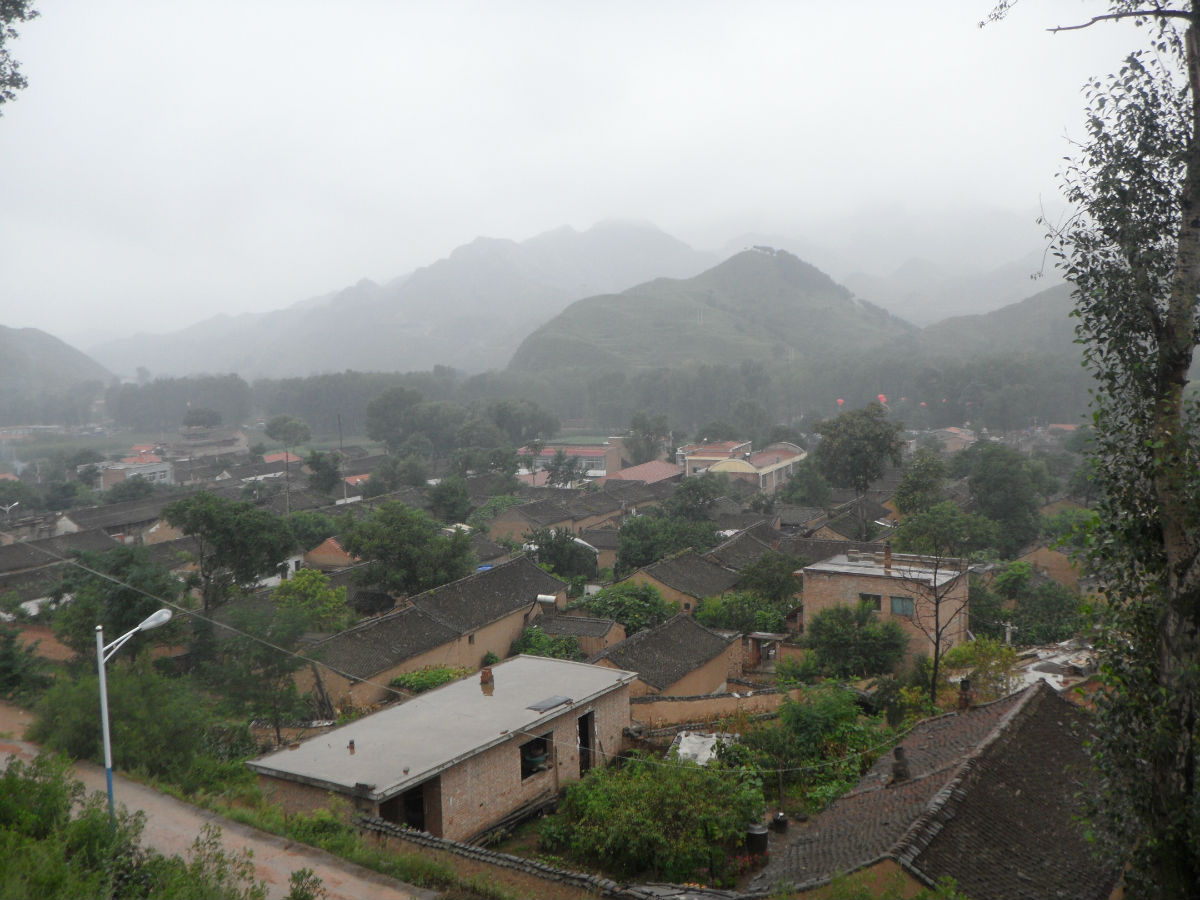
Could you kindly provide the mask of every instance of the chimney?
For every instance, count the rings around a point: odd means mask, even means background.
[[[494,691],[494,678],[491,666],[484,666],[480,671],[480,683],[482,692],[486,696],[492,696]]]
[[[973,705],[974,699],[974,694],[971,688],[971,684],[970,679],[964,677],[960,683],[960,690],[958,698],[957,707],[960,710],[967,710]]]
[[[355,754],[355,742],[352,738],[348,743],[347,748],[351,756]]]
[[[892,559],[892,549],[890,543],[885,544],[884,559],[884,566],[885,574],[890,575],[891,573]]]
[[[896,746],[893,751],[894,757],[892,765],[892,774],[888,784],[893,785],[908,780],[911,776],[909,768],[909,764],[903,746]]]

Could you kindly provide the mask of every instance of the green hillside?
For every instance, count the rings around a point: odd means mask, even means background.
[[[514,371],[543,371],[567,367],[621,369],[683,365],[693,363],[736,364],[746,360],[800,361],[840,349],[848,352],[916,334],[916,329],[879,308],[859,300],[820,271],[786,252],[759,247],[739,254],[691,279],[658,279],[617,294],[594,296],[577,302],[526,338],[509,364]]]
[[[87,421],[88,407],[113,377],[109,372],[89,357],[46,332],[30,328],[17,329],[0,326],[0,424],[78,423]]]

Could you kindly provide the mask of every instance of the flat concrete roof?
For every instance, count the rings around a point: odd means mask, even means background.
[[[293,748],[279,750],[246,764],[252,771],[351,795],[358,788],[376,802],[389,798],[478,753],[518,736],[522,743],[544,723],[635,680],[636,673],[601,666],[533,656],[519,656],[492,667],[494,679],[491,696],[483,693],[478,673],[313,737]],[[527,708],[554,696],[570,699],[541,712]]]
[[[825,574],[843,574],[878,577],[927,584],[934,584],[935,567],[927,563],[914,562],[897,553],[889,567],[869,554],[840,554],[805,568],[801,571]],[[959,560],[947,558],[936,569],[936,587],[944,586],[966,572],[958,566]]]

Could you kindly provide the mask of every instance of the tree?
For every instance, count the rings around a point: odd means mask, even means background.
[[[728,866],[728,848],[743,841],[747,823],[760,820],[764,807],[761,783],[748,769],[730,770],[721,766],[701,766],[686,760],[661,761],[634,757],[619,768],[593,768],[582,781],[569,785],[558,813],[542,827],[541,844],[550,851],[567,852],[573,857],[607,868],[628,879],[647,872],[653,881],[720,881]]]
[[[549,485],[568,487],[584,475],[582,461],[577,457],[568,456],[563,448],[558,448],[545,468]]]
[[[662,458],[664,444],[669,439],[670,433],[666,415],[660,414],[654,416],[644,411],[638,411],[631,419],[629,431],[623,439],[624,446],[629,453],[632,464],[636,465]]]
[[[798,464],[792,477],[785,483],[779,496],[781,502],[791,505],[821,509],[827,508],[831,498],[831,490],[829,484],[821,474],[813,457],[807,457]]]
[[[27,87],[27,81],[21,73],[18,61],[12,58],[6,42],[18,39],[19,34],[13,23],[18,22],[22,23],[27,22],[38,16],[29,0],[5,0],[0,6],[0,105],[15,100],[17,91]]]
[[[923,596],[927,602],[915,602],[912,622],[932,643],[932,667],[928,686],[930,706],[936,704],[941,659],[947,649],[947,634],[963,615],[969,615],[969,590],[961,590],[960,580],[967,578],[963,557],[985,546],[995,537],[995,526],[981,516],[964,512],[952,502],[944,501],[925,512],[908,517],[898,527],[894,540],[896,547],[921,555],[921,560],[910,563],[898,563],[896,569],[911,586],[914,593]],[[906,570],[912,573],[911,577],[903,576]]]
[[[881,621],[872,605],[861,603],[856,607],[843,604],[826,609],[814,616],[806,629],[804,643],[813,652],[822,671],[839,678],[862,677],[892,672],[903,658],[909,643],[908,637],[898,622],[891,619]]]
[[[582,542],[568,529],[546,529],[536,530],[526,535],[527,542],[533,545],[538,562],[556,576],[569,581],[577,577],[595,578],[598,572],[597,563],[597,553]]]
[[[824,478],[834,486],[853,489],[860,501],[865,495],[871,483],[881,477],[888,464],[900,465],[903,443],[900,437],[901,425],[887,420],[885,411],[880,403],[872,403],[861,409],[844,413],[837,418],[816,423],[814,430],[823,437],[814,454],[817,467]],[[868,530],[865,507],[861,502],[856,504],[860,511],[860,534],[866,537]]]
[[[1040,523],[1038,509],[1040,501],[1032,462],[1012,448],[996,443],[978,444],[959,454],[963,465],[967,466],[969,490],[977,512],[996,523],[999,528],[998,548],[1004,556],[1015,556],[1022,547],[1037,537]]]
[[[369,561],[361,581],[389,590],[415,594],[463,577],[470,573],[474,565],[469,538],[464,532],[455,529],[448,535],[442,533],[437,523],[425,513],[393,500],[379,505],[365,518],[351,522],[342,534],[342,546],[351,554]]]
[[[290,448],[307,441],[311,438],[311,432],[307,424],[297,418],[287,415],[277,415],[267,422],[265,432],[267,436],[283,444],[285,451],[284,455],[286,511],[290,514],[290,477],[291,459]]]
[[[895,503],[899,511],[904,514],[924,512],[941,500],[941,490],[947,471],[947,466],[939,453],[923,449],[917,451],[913,458],[905,468],[903,476],[894,496]]]
[[[330,586],[328,576],[316,569],[305,568],[297,571],[287,580],[279,584],[271,593],[271,601],[288,619],[300,621],[306,630],[337,631],[348,626],[354,618],[346,603],[347,588]]]
[[[294,674],[306,661],[295,653],[301,636],[315,624],[309,616],[308,604],[321,605],[322,600],[302,585],[300,591],[294,591],[268,605],[251,602],[231,608],[228,621],[232,631],[221,644],[220,659],[209,667],[208,674],[212,682],[221,689],[229,703],[253,717],[265,718],[274,727],[277,745],[282,743],[281,725],[306,709],[295,686]],[[338,614],[328,609],[333,603],[326,603],[315,615],[324,614],[329,620]]]
[[[708,519],[715,502],[730,490],[727,476],[708,472],[685,479],[660,506],[664,514],[694,521],[704,521]]]
[[[294,536],[296,544],[300,549],[310,550],[338,532],[336,522],[325,514],[310,509],[292,513],[287,519],[289,528]]]
[[[313,450],[305,461],[306,466],[310,469],[309,485],[312,489],[324,494],[331,495],[342,481],[340,468],[341,456],[335,452],[324,452]]]
[[[1123,850],[1134,847],[1126,885],[1150,896],[1185,896],[1200,883],[1200,564],[1200,483],[1197,479],[1196,409],[1185,397],[1200,328],[1200,94],[1200,10],[1189,0],[1167,5],[1114,0],[1082,27],[1101,21],[1130,20],[1150,33],[1154,51],[1132,53],[1115,75],[1089,83],[1087,137],[1061,178],[1075,215],[1052,235],[1054,253],[1075,292],[1078,337],[1084,344],[1085,362],[1097,380],[1093,402],[1095,477],[1101,494],[1090,554],[1092,567],[1103,578],[1108,601],[1101,618],[1106,691],[1098,696],[1099,736],[1093,754],[1104,781],[1103,819]],[[1002,16],[1010,3],[1004,0],[992,15]]]
[[[807,561],[799,557],[771,550],[741,569],[736,587],[741,590],[746,590],[763,597],[773,603],[790,605],[802,587],[795,573],[807,565]]]
[[[221,425],[223,419],[219,411],[202,407],[188,408],[182,420],[182,426],[187,427],[213,428]]]
[[[196,541],[199,584],[205,615],[225,603],[235,588],[248,588],[264,576],[276,573],[294,547],[295,540],[283,519],[248,502],[227,500],[205,491],[167,505],[161,513],[166,521]]]
[[[365,425],[368,436],[373,440],[384,443],[392,451],[399,449],[408,434],[407,416],[410,409],[422,401],[423,397],[418,391],[401,387],[394,387],[385,391],[367,404],[365,414]]]
[[[463,522],[469,517],[472,507],[471,499],[465,479],[460,476],[451,476],[440,480],[438,484],[431,488],[427,494],[431,510],[441,521],[450,524]]]
[[[786,616],[793,604],[752,592],[737,591],[702,599],[694,610],[695,619],[706,627],[735,630],[744,634],[757,631],[780,633],[786,631]]]
[[[165,604],[176,605],[184,589],[184,583],[160,564],[153,561],[145,547],[123,546],[102,553],[94,552],[80,554],[77,565],[65,567],[63,580],[52,591],[51,621],[56,637],[80,655],[90,654],[94,660],[95,628],[98,624],[104,627],[106,639],[111,640],[131,630]],[[172,625],[165,629],[133,637],[132,653],[147,641],[163,642],[177,637],[177,631]]]
[[[717,541],[715,527],[711,521],[694,521],[688,518],[652,514],[629,518],[622,524],[618,534],[618,548],[616,558],[616,570],[620,576],[668,556],[690,548],[700,550],[712,547]]]
[[[108,505],[147,498],[155,494],[156,490],[155,485],[138,474],[115,484],[104,493],[103,497],[104,503]]]
[[[587,656],[581,649],[577,638],[569,635],[553,636],[547,634],[538,627],[534,626],[526,628],[511,646],[509,655],[525,654],[544,657],[582,661]]]
[[[590,615],[614,620],[623,625],[629,634],[657,626],[676,614],[675,606],[667,602],[653,586],[647,584],[620,582],[602,590],[588,598],[584,604]]]

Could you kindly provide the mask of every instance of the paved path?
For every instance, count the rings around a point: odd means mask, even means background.
[[[266,882],[269,900],[281,900],[288,894],[290,874],[295,870],[307,867],[322,879],[330,900],[432,900],[438,892],[415,887],[345,861],[326,852],[231,821],[183,802],[146,786],[114,775],[114,794],[117,804],[145,812],[147,817],[143,843],[165,854],[185,856],[205,823],[216,823],[222,830],[222,841],[228,851],[238,853],[244,848],[252,851],[256,878]],[[104,768],[80,761],[75,767],[75,774],[89,790],[106,792]],[[29,742],[0,736],[0,766],[13,754],[32,760],[38,748]]]

